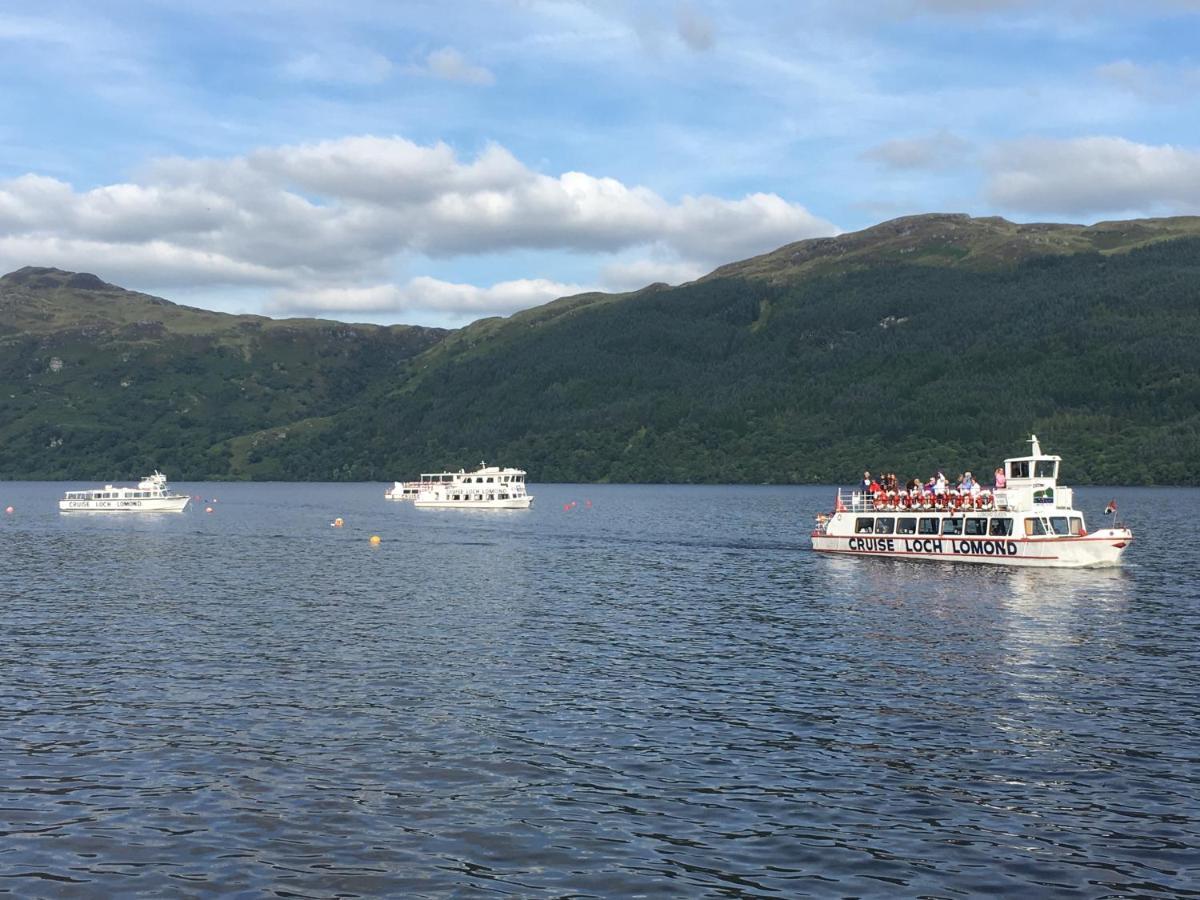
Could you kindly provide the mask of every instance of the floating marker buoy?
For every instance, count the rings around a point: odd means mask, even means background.
[[[343,527],[344,521],[340,516],[333,521],[333,526],[339,528]]]
[[[212,513],[214,509],[210,506],[209,506],[205,508],[205,512],[208,513]]]
[[[381,542],[381,538],[377,535],[372,535],[369,540],[371,545],[379,545]]]
[[[14,513],[14,507],[10,505],[10,506],[6,507],[5,511],[8,515]]]

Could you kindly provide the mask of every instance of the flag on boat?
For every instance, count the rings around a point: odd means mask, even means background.
[[[1104,510],[1104,515],[1114,515],[1117,510],[1117,504],[1114,498],[1113,500],[1110,500]]]
[[[847,511],[843,503],[840,490],[836,496],[835,507],[835,512],[842,512]]]

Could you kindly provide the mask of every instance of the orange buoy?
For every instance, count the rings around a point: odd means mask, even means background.
[[[369,540],[371,545],[376,546],[381,543],[381,538],[377,535],[372,535]]]

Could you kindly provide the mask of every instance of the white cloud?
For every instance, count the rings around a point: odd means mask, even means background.
[[[1115,137],[1091,137],[1065,140],[1031,139],[1001,144],[990,153],[988,164],[990,175],[987,190],[989,200],[1005,208],[1033,213],[1062,213],[1075,215],[1122,214],[1146,215],[1193,213],[1200,211],[1200,151],[1169,145],[1146,145]]]
[[[945,171],[959,166],[967,159],[971,146],[969,142],[943,129],[937,133],[914,138],[889,140],[863,153],[864,158],[877,162],[888,168],[899,170],[918,170]]]
[[[621,262],[614,262],[601,267],[601,280],[606,290],[618,292],[636,290],[654,283],[663,283],[676,285],[695,280],[710,271],[710,267],[688,262],[663,260],[648,258]]]
[[[714,43],[714,31],[712,21],[697,10],[692,5],[684,3],[680,6],[677,13],[677,24],[679,36],[689,48],[698,51],[705,51],[711,49]]]
[[[69,269],[93,269],[107,279],[134,286],[195,283],[275,286],[286,303],[302,295],[346,303],[385,303],[380,309],[508,309],[575,287],[540,281],[512,281],[486,289],[411,281],[400,300],[355,293],[383,280],[399,264],[421,256],[446,259],[535,250],[608,255],[620,253],[651,255],[664,270],[691,275],[804,238],[835,233],[836,227],[774,194],[754,193],[737,200],[697,195],[672,202],[647,188],[581,172],[547,175],[531,170],[501,146],[489,145],[472,159],[461,160],[447,144],[420,145],[398,137],[366,136],[264,149],[228,159],[162,159],[152,164],[134,180],[78,191],[64,181],[33,174],[0,182],[0,261],[9,265],[50,264]],[[420,305],[412,292],[422,287]],[[594,272],[603,260],[584,267]]]
[[[283,73],[294,80],[334,84],[367,85],[380,84],[390,76],[393,70],[392,62],[380,53],[360,47],[326,47],[316,51],[311,51],[292,56],[283,66]]]
[[[281,291],[274,293],[268,306],[272,311],[285,314],[337,315],[347,313],[389,313],[402,314],[416,311],[444,313],[472,318],[491,315],[505,315],[561,297],[585,292],[583,287],[541,279],[522,279],[498,283],[486,288],[419,276],[404,285],[380,284],[355,288],[330,288]]]
[[[1165,101],[1178,100],[1190,102],[1200,88],[1200,67],[1190,67],[1155,65],[1143,65],[1127,59],[1121,59],[1097,67],[1094,72],[1101,80],[1141,100],[1154,101]]]
[[[492,86],[495,82],[495,77],[491,71],[484,67],[472,64],[458,51],[450,46],[429,53],[422,65],[416,67],[416,71],[449,81],[481,86]]]

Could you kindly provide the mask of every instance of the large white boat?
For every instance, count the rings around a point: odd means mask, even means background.
[[[61,512],[84,511],[122,511],[137,512],[182,511],[191,499],[186,495],[169,493],[165,475],[156,470],[153,474],[143,479],[134,487],[106,485],[102,488],[74,491],[67,491],[58,504]]]
[[[422,474],[417,481],[397,482],[385,492],[385,498],[395,500],[411,500],[417,508],[528,509],[534,498],[526,492],[525,471],[513,468],[490,467],[481,461],[479,469],[469,472],[465,471]]]
[[[947,491],[941,494],[896,492],[890,493],[838,492],[835,508],[829,515],[820,515],[811,536],[813,550],[827,553],[1024,566],[1063,567],[1115,566],[1133,539],[1132,531],[1114,520],[1113,527],[1088,532],[1082,513],[1074,508],[1072,488],[1057,485],[1061,457],[1043,454],[1034,434],[1030,455],[1004,460],[1005,486],[993,491],[962,495]]]

